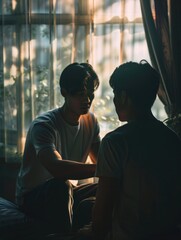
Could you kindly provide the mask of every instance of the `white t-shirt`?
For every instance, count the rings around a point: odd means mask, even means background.
[[[138,122],[133,122],[125,125],[106,135],[102,140],[97,164],[96,177],[102,176],[116,178],[121,187],[117,191],[117,200],[113,212],[111,237],[107,236],[107,239],[115,240],[122,239],[120,240],[146,239],[148,236],[165,233],[174,227],[181,219],[181,142],[177,136],[167,127],[162,123],[156,120],[146,120]]]
[[[29,191],[47,180],[52,178],[52,175],[44,168],[42,164],[38,161],[37,156],[40,151],[45,148],[50,148],[55,149],[59,152],[63,159],[73,160],[82,162],[86,161],[92,144],[100,141],[99,130],[99,126],[95,116],[91,113],[86,114],[81,116],[78,126],[72,126],[65,122],[60,113],[60,107],[49,111],[36,118],[31,124],[27,135],[23,158],[23,162],[17,179],[16,190],[16,198],[18,203],[21,204],[21,198],[24,193]]]

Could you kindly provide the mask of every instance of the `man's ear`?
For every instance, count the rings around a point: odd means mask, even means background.
[[[121,94],[120,98],[122,106],[123,105],[125,105],[127,101],[127,95],[125,91],[122,91]]]
[[[126,92],[127,91],[122,91],[121,94],[121,104],[123,105],[127,105],[127,106],[131,104],[131,100],[129,96]]]
[[[65,88],[61,88],[61,95],[65,98],[67,96],[67,92]]]

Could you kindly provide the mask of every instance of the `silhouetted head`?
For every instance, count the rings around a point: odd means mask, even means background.
[[[119,95],[124,91],[129,97],[134,107],[139,109],[146,110],[151,109],[152,106],[156,98],[156,97],[158,90],[160,78],[160,76],[156,70],[146,61],[141,59],[140,63],[132,62],[128,62],[121,65],[115,69],[110,78],[110,86],[113,88],[114,94]]]

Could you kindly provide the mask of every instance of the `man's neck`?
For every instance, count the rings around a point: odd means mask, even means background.
[[[142,121],[147,120],[155,118],[154,117],[151,111],[151,110],[149,111],[147,111],[143,112],[145,111],[140,111],[134,112],[134,113],[130,118],[128,122],[135,121]]]
[[[80,116],[77,115],[68,110],[65,106],[64,106],[60,108],[60,111],[61,115],[65,121],[69,124],[73,126],[75,126],[79,124],[79,120]]]

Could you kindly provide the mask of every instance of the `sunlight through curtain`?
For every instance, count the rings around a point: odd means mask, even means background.
[[[108,84],[110,73],[120,64],[127,61],[139,61],[143,58],[150,62],[143,25],[139,0],[54,0],[0,0],[0,19],[1,23],[0,30],[1,37],[0,42],[0,99],[0,158],[10,162],[17,161],[22,153],[27,130],[30,123],[37,115],[52,108],[59,106],[63,103],[58,84],[61,71],[65,66],[74,61],[81,62],[87,61],[93,65],[99,76],[101,83],[96,95],[92,109],[97,116],[100,124],[102,137],[107,132],[115,128],[120,124],[115,113],[112,101],[112,91]],[[153,111],[159,118],[163,118],[164,113],[159,102],[154,107]]]

